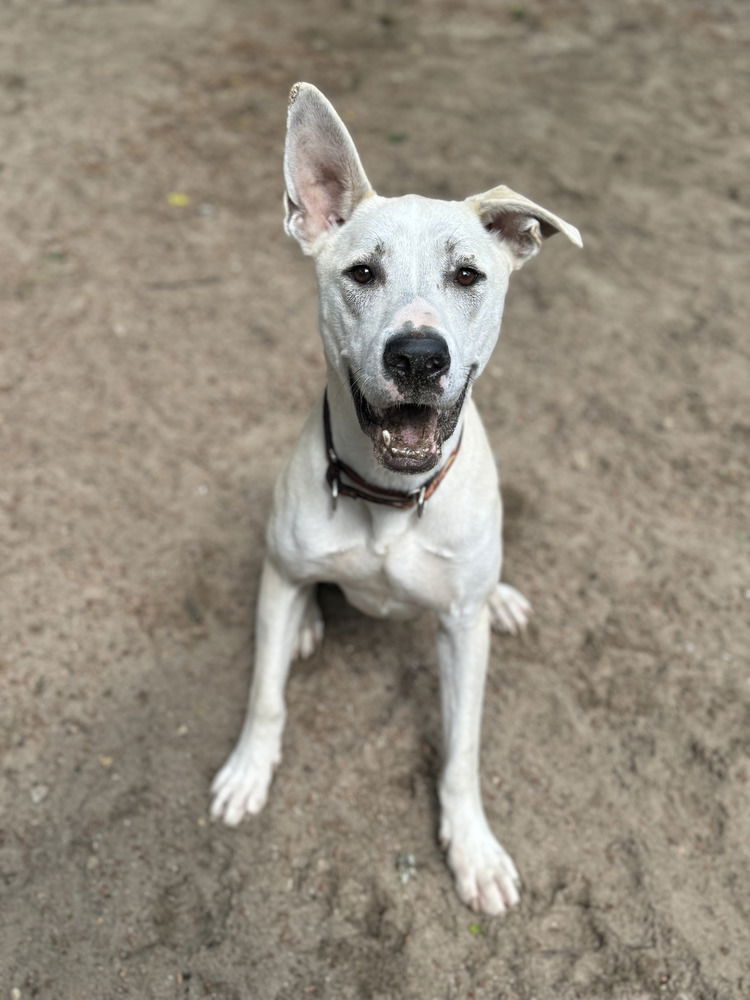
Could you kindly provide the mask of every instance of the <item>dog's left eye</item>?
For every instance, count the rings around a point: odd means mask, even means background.
[[[476,283],[477,280],[484,276],[480,272],[473,268],[469,267],[459,267],[455,273],[454,280],[463,287],[468,287]]]
[[[373,270],[370,266],[363,264],[356,265],[349,269],[347,273],[358,283],[363,285],[368,284],[375,280],[375,274]]]

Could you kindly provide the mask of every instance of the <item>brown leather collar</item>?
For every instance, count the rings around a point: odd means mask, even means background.
[[[335,511],[339,495],[385,505],[404,510],[417,506],[418,517],[422,516],[424,504],[437,489],[457,457],[462,442],[463,428],[455,448],[440,470],[418,487],[409,491],[402,491],[385,489],[367,482],[337,456],[333,444],[327,390],[324,395],[323,410],[323,419],[326,450],[328,461],[326,480],[330,489]],[[341,475],[346,475],[353,485],[342,483]]]

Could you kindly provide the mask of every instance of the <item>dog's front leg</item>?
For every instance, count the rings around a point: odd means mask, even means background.
[[[489,612],[486,604],[477,610],[456,612],[440,616],[438,643],[443,718],[445,762],[439,789],[441,812],[440,837],[462,901],[478,912],[498,915],[519,900],[519,876],[512,861],[491,832],[482,805],[479,775],[479,748],[482,704],[489,647]]]
[[[285,717],[284,689],[291,660],[297,646],[300,627],[312,596],[311,587],[294,584],[283,575],[267,557],[262,572],[257,606],[254,671],[244,725],[234,750],[214,780],[212,787],[213,798],[211,813],[213,817],[221,817],[229,825],[237,825],[246,813],[253,814],[260,812],[266,801],[274,769],[281,758],[281,740]]]

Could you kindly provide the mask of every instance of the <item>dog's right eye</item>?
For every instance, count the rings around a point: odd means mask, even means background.
[[[455,274],[454,279],[456,283],[463,287],[468,287],[475,284],[479,280],[484,277],[481,273],[474,268],[467,266],[463,266],[458,268]]]
[[[365,285],[370,283],[375,280],[375,274],[373,270],[370,266],[363,264],[352,266],[346,273],[351,276],[353,280],[360,284]]]

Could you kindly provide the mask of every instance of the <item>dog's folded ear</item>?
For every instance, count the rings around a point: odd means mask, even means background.
[[[583,247],[582,238],[577,228],[516,192],[505,186],[500,186],[465,200],[476,211],[485,227],[490,233],[494,234],[507,245],[513,259],[513,268],[517,269],[538,253],[544,239],[558,232],[564,233],[576,246]]]
[[[284,167],[286,189],[285,202],[286,209],[285,230],[299,242],[305,253],[313,253],[321,237],[345,223],[362,199],[374,193],[363,169],[353,141],[332,105],[316,87],[306,83],[298,83],[291,90],[288,114]]]

